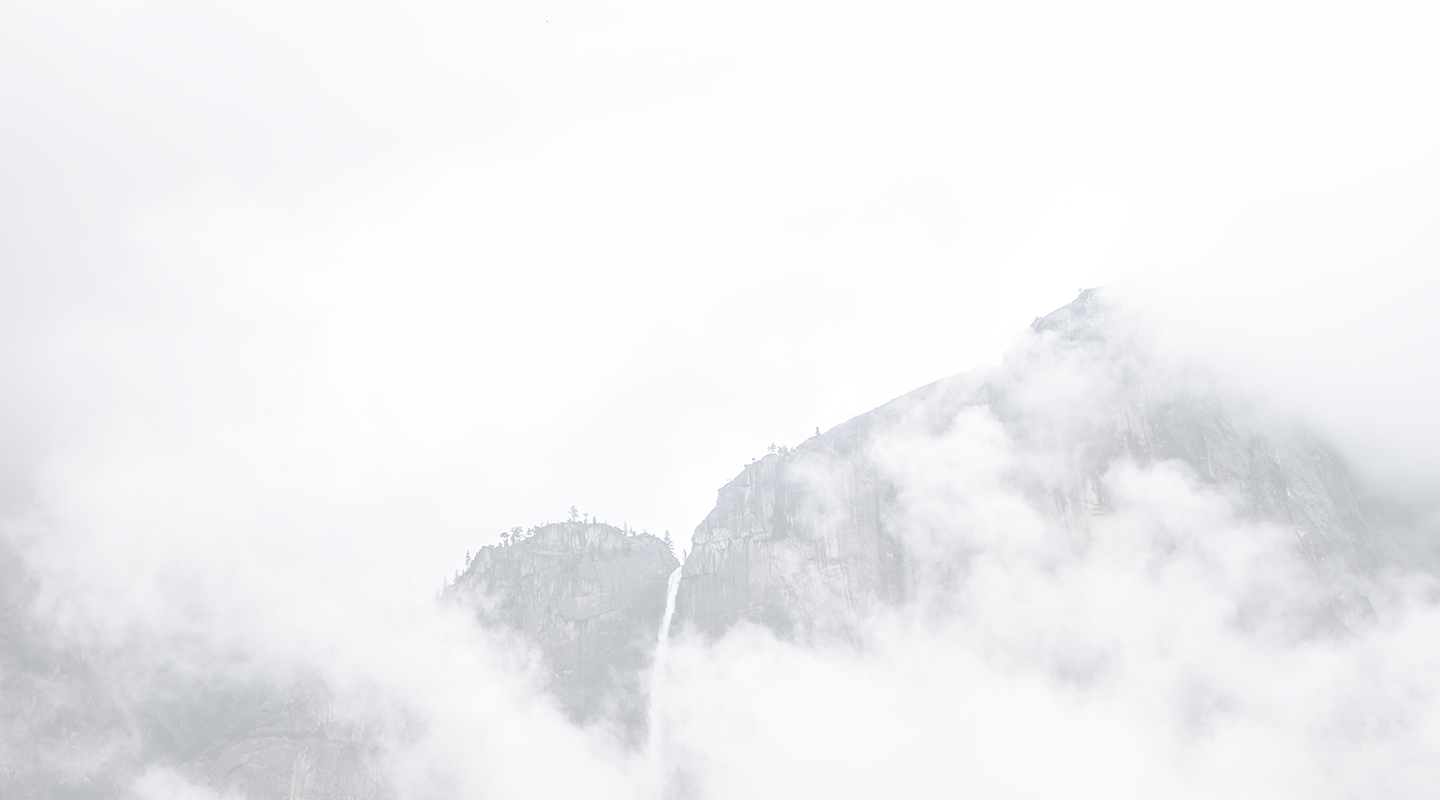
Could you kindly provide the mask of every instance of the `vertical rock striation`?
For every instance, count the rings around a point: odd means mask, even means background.
[[[667,578],[680,565],[667,545],[650,534],[633,535],[604,523],[554,523],[536,528],[530,536],[510,544],[483,547],[449,591],[451,596],[471,606],[484,624],[506,628],[537,646],[550,670],[551,686],[566,713],[576,722],[612,724],[633,745],[643,742],[647,723],[648,675],[666,605]]]
[[[0,800],[61,800],[117,797],[136,771],[140,744],[123,708],[84,649],[53,635],[52,627],[31,613],[38,587],[27,571],[22,553],[0,531]]]
[[[897,602],[905,599],[908,581],[901,542],[888,531],[882,516],[894,493],[865,455],[867,420],[860,418],[784,454],[771,454],[748,466],[720,491],[716,506],[695,531],[692,550],[684,564],[676,604],[676,620],[718,635],[734,623],[747,620],[762,623],[786,637],[818,628],[839,633],[875,602]]]
[[[979,414],[997,429],[1014,462],[1003,479],[1036,512],[1083,537],[1094,518],[1114,511],[1105,475],[1124,462],[1148,468],[1163,462],[1179,463],[1198,482],[1233,500],[1242,516],[1293,530],[1296,551],[1333,589],[1337,619],[1363,616],[1369,603],[1344,587],[1351,577],[1371,571],[1387,557],[1387,546],[1377,532],[1377,511],[1366,502],[1339,456],[1313,433],[1271,419],[1212,388],[1212,383],[1153,357],[1148,342],[1098,290],[1088,290],[1066,307],[1038,320],[999,366],[937,381],[800,444],[751,464],[720,490],[716,506],[697,528],[680,583],[674,622],[716,636],[738,621],[757,622],[788,638],[847,632],[872,609],[903,601],[913,594],[919,563],[906,547],[916,534],[902,507],[898,468],[944,440],[964,414]]]
[[[182,772],[194,782],[233,795],[249,798],[291,798],[295,800],[380,800],[394,796],[381,770],[383,756],[376,731],[360,719],[337,714],[331,691],[318,681],[308,679],[269,700],[250,718],[243,734],[218,740],[183,767]]]

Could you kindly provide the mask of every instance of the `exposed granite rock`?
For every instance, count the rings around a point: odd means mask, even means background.
[[[720,491],[717,505],[696,530],[692,550],[686,560],[676,600],[676,624],[690,623],[715,634],[742,619],[761,623],[788,637],[801,628],[841,631],[873,603],[903,601],[909,579],[900,542],[888,532],[881,516],[894,491],[864,457],[858,425],[852,430],[838,430],[813,439],[791,453],[770,455],[748,466]]]
[[[997,423],[1016,458],[1047,466],[1020,471],[1009,478],[1036,511],[1081,534],[1095,517],[1112,512],[1104,475],[1123,460],[1145,467],[1168,461],[1185,464],[1197,481],[1234,498],[1243,516],[1293,529],[1296,550],[1334,589],[1333,614],[1340,623],[1367,614],[1369,602],[1346,588],[1349,578],[1369,572],[1387,558],[1387,544],[1377,532],[1378,513],[1364,498],[1340,457],[1312,433],[1277,422],[1210,388],[1210,383],[1152,359],[1148,343],[1097,290],[1088,290],[1066,307],[1038,320],[1000,366],[948,378],[909,393],[799,445],[750,464],[720,491],[716,506],[696,530],[679,587],[674,622],[715,636],[742,619],[763,624],[785,637],[843,633],[878,604],[902,603],[912,592],[919,564],[907,554],[893,468],[896,448],[880,459],[876,449],[903,439],[900,458],[917,442],[942,438],[963,411],[980,409]]]
[[[116,797],[137,769],[139,742],[122,707],[117,703],[98,670],[80,647],[55,639],[30,612],[35,598],[35,584],[26,571],[22,555],[11,543],[0,537],[0,800],[49,800]]]
[[[668,576],[680,566],[667,544],[650,534],[633,535],[604,523],[554,523],[534,529],[531,536],[510,544],[483,547],[448,592],[474,609],[482,622],[510,629],[538,646],[552,675],[551,685],[568,715],[579,723],[599,722],[614,725],[633,745],[643,741],[646,725],[649,672],[665,607]]]
[[[317,682],[306,680],[263,705],[242,735],[217,741],[181,770],[192,782],[253,800],[282,797],[297,800],[377,800],[391,796],[381,769],[382,753],[377,743],[381,737],[361,719],[338,715],[329,689]]]
[[[164,657],[153,660],[113,646],[82,647],[59,636],[31,612],[36,588],[18,551],[0,538],[0,800],[111,800],[133,796],[132,786],[149,768],[175,768],[193,783],[218,789],[229,798],[312,800],[368,800],[385,797],[378,775],[378,756],[361,725],[336,721],[325,688],[312,680],[282,693],[266,682],[212,676],[169,668]]]
[[[394,795],[384,776],[384,745],[405,739],[403,712],[377,719],[375,704],[339,699],[321,680],[303,680],[287,688],[149,668],[109,651],[87,652],[51,639],[28,612],[34,591],[18,552],[0,540],[0,738],[0,798],[120,798],[149,767],[171,768],[188,781],[234,798],[312,800],[383,800]],[[565,710],[578,722],[610,724],[633,744],[643,741],[647,716],[648,674],[665,606],[667,578],[679,565],[666,543],[649,534],[633,535],[606,525],[543,525],[530,537],[507,546],[483,548],[447,596],[471,606],[485,623],[500,626],[538,647],[552,671],[552,686]]]
[[[1128,458],[1145,467],[1164,461],[1181,461],[1203,483],[1218,488],[1239,502],[1244,516],[1290,527],[1296,534],[1299,549],[1316,567],[1327,571],[1368,573],[1394,553],[1379,532],[1381,513],[1367,498],[1339,455],[1313,431],[1275,420],[1235,399],[1188,381],[1184,375],[1168,374],[1149,358],[1143,337],[1129,330],[1100,292],[1092,288],[1069,305],[1033,323],[1034,340],[1016,352],[1006,380],[997,381],[990,392],[990,406],[1030,450],[1069,448],[1075,465],[1070,482],[1049,488],[1049,498],[1057,511],[1077,517],[1110,509],[1101,477],[1118,459]],[[1090,406],[1082,406],[1085,428],[1063,430],[1062,415],[1048,414],[1048,426],[1026,426],[1038,417],[1025,405],[1026,382],[1058,359],[1102,364],[1109,385],[1090,390]]]
[[[236,681],[215,680],[156,665],[155,660],[109,645],[80,643],[80,634],[58,630],[35,608],[37,581],[28,573],[20,550],[0,534],[0,799],[21,798],[117,798],[125,796],[131,783],[151,766],[172,767],[197,755],[211,741],[240,735],[264,699],[275,694],[270,687]]]
[[[446,600],[468,604],[485,624],[498,626],[538,647],[552,671],[552,687],[564,708],[575,721],[611,723],[634,744],[644,737],[648,694],[647,675],[665,605],[666,580],[679,565],[664,542],[647,534],[633,536],[611,526],[562,523],[537,528],[532,536],[512,544],[482,548],[463,575],[445,591]],[[381,743],[404,733],[380,730],[382,721],[341,713],[329,688],[315,681],[305,681],[270,700],[246,721],[243,732],[221,738],[183,767],[182,774],[195,783],[256,800],[281,797],[314,800],[379,800],[393,795],[384,780]]]

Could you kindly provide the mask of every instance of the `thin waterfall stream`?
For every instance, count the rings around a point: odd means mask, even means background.
[[[648,751],[651,759],[658,767],[660,763],[660,748],[662,744],[661,729],[661,722],[663,718],[663,693],[666,676],[669,631],[673,616],[681,577],[682,567],[677,567],[668,577],[666,604],[659,631],[652,672],[650,698],[648,742]]]

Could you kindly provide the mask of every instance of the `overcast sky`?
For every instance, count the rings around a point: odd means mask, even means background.
[[[34,509],[81,541],[98,574],[253,559],[259,570],[336,571],[427,591],[501,529],[559,519],[571,507],[686,541],[724,483],[772,443],[790,445],[929,381],[996,360],[1026,324],[1095,284],[1118,286],[1155,313],[1163,339],[1326,430],[1380,483],[1420,492],[1440,470],[1440,324],[1434,312],[1440,205],[1440,15],[1426,3],[597,3],[77,3],[0,2],[0,476],[8,509]]]

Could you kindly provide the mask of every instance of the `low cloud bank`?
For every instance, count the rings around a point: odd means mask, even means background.
[[[1078,548],[1070,530],[987,512],[1019,505],[992,495],[944,520],[982,520],[963,544],[977,545],[951,590],[924,598],[914,607],[872,622],[862,647],[812,648],[781,642],[753,628],[710,645],[691,640],[673,653],[668,728],[683,783],[701,797],[871,797],[892,791],[914,796],[1020,797],[1066,795],[1108,797],[1424,797],[1438,778],[1432,755],[1440,741],[1440,665],[1438,588],[1431,578],[1387,576],[1370,595],[1376,617],[1344,632],[1320,627],[1331,598],[1296,557],[1287,531],[1238,518],[1227,499],[1199,486],[1184,471],[1166,463],[1151,469],[1123,467],[1106,478],[1120,505]]]
[[[1145,331],[1119,309],[1091,310],[1060,338],[1032,333],[1001,364],[896,405],[895,423],[879,422],[867,456],[896,495],[885,525],[912,554],[913,599],[862,622],[856,642],[813,646],[781,641],[759,628],[744,628],[716,642],[682,637],[671,657],[666,727],[678,794],[697,797],[873,797],[878,795],[1008,797],[1425,797],[1440,777],[1432,756],[1440,742],[1440,583],[1407,548],[1424,530],[1397,536],[1404,518],[1386,512],[1383,500],[1362,496],[1322,439],[1227,392],[1196,365],[1151,351]],[[845,496],[822,467],[812,491],[833,508]],[[1128,434],[1153,437],[1148,447],[1125,446]],[[1186,458],[1138,459],[1169,448]],[[944,403],[969,397],[957,411]]]

